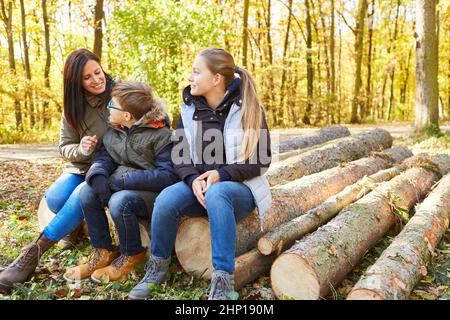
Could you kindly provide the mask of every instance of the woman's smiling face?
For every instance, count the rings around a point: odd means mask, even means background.
[[[90,60],[83,66],[82,79],[82,86],[85,90],[94,95],[99,95],[105,92],[106,86],[106,80],[105,75],[99,63],[94,60]]]
[[[201,96],[208,92],[214,88],[215,80],[215,75],[211,72],[207,66],[205,59],[201,56],[197,56],[193,64],[192,68],[192,72],[189,76],[189,80],[191,87],[191,94],[195,96]]]

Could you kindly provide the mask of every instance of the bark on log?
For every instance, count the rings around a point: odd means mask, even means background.
[[[283,223],[289,221],[315,207],[350,184],[365,176],[386,168],[390,166],[397,161],[401,161],[413,154],[406,148],[398,147],[375,153],[370,157],[357,160],[347,164],[308,176],[302,178],[287,184],[271,188],[273,200],[272,207],[266,214],[263,223],[263,231],[260,227],[256,210],[246,218],[238,221],[237,226],[237,238],[236,255],[238,256],[250,250],[256,246],[258,238],[266,232]],[[206,217],[186,219],[182,222],[178,231],[175,246],[175,251],[179,261],[186,272],[193,272],[198,275],[202,275],[206,271],[205,275],[209,275],[211,271],[211,250],[209,228],[209,224]]]
[[[44,198],[42,198],[39,205],[37,214],[38,218],[38,222],[39,230],[43,231],[45,228],[51,221],[55,216],[55,215],[48,207],[46,202]],[[142,246],[147,248],[147,257],[150,252],[150,247],[149,222],[144,219],[139,219],[139,226]],[[83,233],[87,236],[89,235],[87,230],[87,226],[84,222]],[[114,239],[117,244],[119,243],[119,239],[116,233],[114,235]],[[107,212],[109,223],[112,225],[114,224],[111,218]]]
[[[450,174],[440,180],[438,185],[422,203],[418,206],[414,215],[401,232],[393,241],[376,262],[370,267],[356,284],[348,296],[348,300],[383,300],[387,299],[394,300],[407,299],[416,284],[427,271],[426,264],[429,260],[431,254],[449,226],[450,206]]]
[[[386,130],[380,129],[370,131],[353,136],[338,139],[333,143],[317,148],[308,151],[301,154],[273,164],[268,170],[267,175],[270,185],[277,185],[334,167],[342,163],[365,157],[372,151],[378,151],[388,148],[392,146],[392,137]]]
[[[390,180],[405,170],[414,166],[414,156],[401,164],[394,167],[382,170],[372,175],[364,177],[352,185],[348,186],[343,190],[337,194],[329,198],[323,203],[304,214],[275,228],[259,239],[258,244],[258,250],[264,255],[268,255],[281,247],[284,250],[293,245],[296,240],[315,230],[338,214],[344,207],[361,198],[372,190],[381,182]]]
[[[399,208],[409,210],[419,199],[425,195],[438,178],[435,165],[428,159],[424,159],[425,164],[419,168],[412,168],[382,185],[364,197],[349,206],[327,224],[301,240],[277,258],[271,267],[271,282],[273,290],[278,298],[291,297],[297,299],[317,299],[321,296],[324,297],[331,289],[342,281],[346,275],[360,260],[368,249],[374,246],[379,239],[395,224],[397,216],[394,212]],[[450,156],[445,159],[450,164]]]
[[[235,259],[235,274],[234,272],[235,289],[238,290],[247,284],[250,283],[266,272],[270,271],[270,267],[277,256],[277,254],[275,253],[271,255],[263,255],[255,248],[248,252],[241,255]]]
[[[318,132],[317,132],[310,135],[291,138],[281,142],[275,146],[273,151],[277,153],[284,153],[289,151],[307,148],[316,145],[321,144],[328,141],[348,136],[350,135],[350,131],[347,127],[340,125],[336,125],[320,129]]]

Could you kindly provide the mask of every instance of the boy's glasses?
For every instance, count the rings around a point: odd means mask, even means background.
[[[120,111],[124,111],[124,110],[117,107],[113,105],[113,100],[111,99],[108,103],[107,108],[108,110],[113,109],[119,110]]]

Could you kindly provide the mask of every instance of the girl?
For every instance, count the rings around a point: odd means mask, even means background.
[[[154,96],[150,86],[140,83],[124,82],[116,84],[112,92],[112,99],[108,107],[110,111],[110,121],[112,126],[105,135],[103,141],[104,146],[98,154],[86,176],[86,183],[80,190],[81,205],[87,224],[94,251],[92,258],[86,263],[70,269],[65,273],[64,278],[69,281],[81,280],[90,276],[96,283],[104,280],[115,281],[131,272],[136,265],[144,261],[146,251],[141,244],[138,218],[149,219],[157,193],[166,187],[178,181],[171,162],[171,137],[170,122],[160,100]],[[108,206],[112,218],[118,231],[120,246],[120,251],[113,247],[104,206]]]
[[[175,145],[172,152],[172,159],[177,173],[183,181],[169,187],[162,191],[155,202],[151,224],[151,255],[146,266],[146,274],[141,281],[129,294],[130,299],[144,299],[150,296],[149,284],[161,284],[169,266],[178,226],[178,218],[184,215],[195,216],[207,215],[210,223],[213,271],[208,299],[235,299],[237,294],[234,290],[233,281],[236,240],[236,219],[244,218],[252,212],[256,206],[261,217],[270,206],[271,199],[269,185],[267,179],[263,174],[269,167],[271,159],[269,134],[263,110],[258,99],[254,81],[246,70],[236,67],[232,56],[224,49],[210,48],[199,53],[194,62],[192,72],[189,78],[190,84],[183,92],[183,103],[175,137],[183,139]]]
[[[111,77],[102,70],[99,57],[86,49],[79,49],[72,52],[66,60],[64,68],[64,114],[62,118],[59,149],[63,158],[69,162],[65,167],[63,173],[51,186],[47,191],[44,197],[49,209],[57,215],[38,237],[31,244],[24,248],[20,256],[7,267],[0,275],[0,291],[8,293],[15,283],[25,282],[34,272],[43,253],[64,237],[68,235],[78,227],[84,218],[80,205],[79,193],[85,179],[85,174],[92,163],[94,150],[98,149],[104,135],[108,128],[108,118],[109,114],[106,105],[110,98],[110,93],[114,83]]]

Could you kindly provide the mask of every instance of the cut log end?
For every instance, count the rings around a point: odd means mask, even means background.
[[[320,284],[316,273],[306,260],[296,254],[291,254],[287,253],[282,255],[276,259],[271,268],[271,285],[278,299],[314,300],[318,300],[320,293]]]
[[[384,298],[378,293],[372,290],[366,289],[355,289],[357,290],[352,290],[346,299],[349,300],[384,300]]]
[[[266,237],[263,237],[259,239],[258,244],[257,246],[260,253],[264,255],[269,255],[273,252],[275,251],[275,245],[271,240]]]
[[[187,219],[179,225],[175,246],[176,255],[180,264],[187,273],[193,272],[196,276],[208,279],[211,276],[213,268],[211,258],[211,246],[209,226],[208,220],[203,217],[197,217],[193,218]],[[192,250],[192,248],[202,248],[202,250]]]

